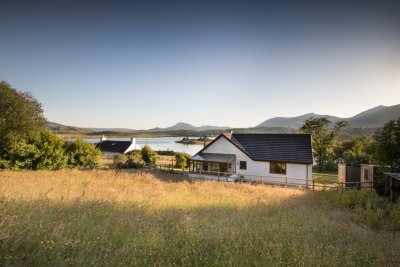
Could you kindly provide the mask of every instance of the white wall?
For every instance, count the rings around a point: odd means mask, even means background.
[[[236,155],[236,173],[244,175],[247,179],[261,179],[258,177],[251,177],[251,175],[264,176],[262,180],[274,183],[285,183],[285,177],[288,176],[288,183],[299,183],[311,185],[312,177],[312,165],[287,163],[286,170],[286,175],[276,174],[270,174],[270,163],[262,161],[254,161],[224,137],[221,137],[209,146],[202,151],[205,153],[211,153],[234,154]],[[241,170],[239,163],[241,161],[247,161],[247,170]],[[308,179],[308,181],[299,181],[291,180],[291,178],[302,179]]]
[[[125,154],[131,151],[136,149],[136,138],[132,138],[132,143],[128,149],[126,150],[124,154]]]
[[[245,174],[262,175],[266,175],[267,167],[267,162],[254,161],[245,154],[224,137],[221,137],[209,146],[205,148],[204,153],[213,153],[232,154],[236,154],[236,173]],[[247,170],[240,170],[239,161],[247,161]]]

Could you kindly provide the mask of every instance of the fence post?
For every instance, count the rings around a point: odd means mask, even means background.
[[[373,180],[372,182],[371,180],[370,185],[371,193],[373,190]]]
[[[315,182],[313,179],[312,184],[312,190],[314,193],[315,189]]]
[[[286,189],[288,185],[287,176],[285,176],[285,187]]]

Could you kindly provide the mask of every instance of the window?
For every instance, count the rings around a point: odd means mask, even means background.
[[[270,173],[275,174],[286,174],[286,163],[280,163],[274,162],[270,162]]]
[[[242,170],[246,170],[247,168],[247,162],[245,161],[240,161],[240,169]]]

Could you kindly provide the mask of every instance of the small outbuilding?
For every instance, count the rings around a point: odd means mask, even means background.
[[[130,151],[135,150],[136,146],[136,139],[132,137],[129,141],[113,140],[107,140],[105,136],[103,135],[99,143],[96,144],[96,147],[99,148],[102,154],[105,155],[125,154],[129,152]]]
[[[355,165],[349,164],[338,164],[338,182],[343,183],[345,187],[364,188],[369,188],[369,189],[373,188],[374,177],[377,172],[377,166],[368,164],[359,164]]]

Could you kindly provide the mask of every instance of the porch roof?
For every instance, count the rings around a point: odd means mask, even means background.
[[[235,154],[231,154],[213,153],[199,153],[192,157],[191,160],[196,161],[212,162],[221,163],[228,163],[232,162],[236,160],[236,156]]]

